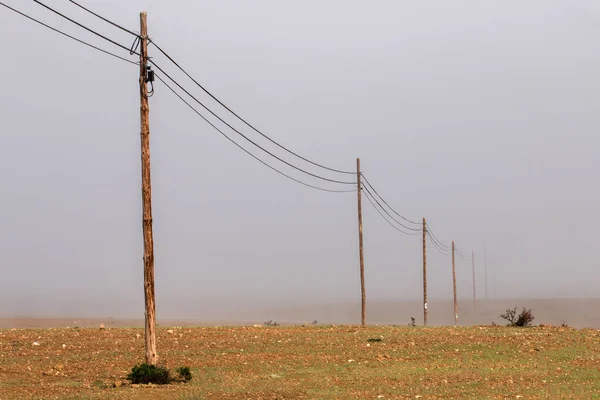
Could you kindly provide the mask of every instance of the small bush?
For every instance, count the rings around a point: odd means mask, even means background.
[[[172,380],[168,369],[164,367],[152,365],[145,364],[141,364],[133,367],[131,372],[126,378],[131,381],[132,384],[147,384],[151,383],[156,384],[169,384]]]
[[[176,369],[177,376],[177,380],[183,381],[184,382],[188,382],[192,380],[192,375],[189,367],[185,366]]]
[[[411,317],[411,322],[407,325],[414,327],[416,326],[416,319],[413,317]]]
[[[264,321],[264,325],[270,327],[274,327],[279,326],[279,323],[278,323],[274,321],[270,320],[265,322]]]
[[[517,306],[512,309],[507,309],[504,314],[501,314],[500,317],[508,321],[508,326],[512,326],[521,327],[530,326],[534,319],[534,317],[530,309],[523,308],[520,314],[517,315]]]

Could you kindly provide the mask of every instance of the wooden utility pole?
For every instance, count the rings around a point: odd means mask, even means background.
[[[361,179],[360,164],[360,160],[361,159],[357,158],[357,184],[358,206],[358,214],[359,236],[359,247],[360,269],[361,293],[361,325],[364,326],[366,325],[366,292],[365,285],[364,264],[363,241],[362,209],[362,200],[361,196],[362,188]]]
[[[476,308],[476,289],[475,270],[475,255],[473,250],[472,252],[472,279],[473,299],[473,309],[475,312]]]
[[[487,265],[487,246],[484,246],[484,265],[485,291],[485,295],[486,301],[488,298],[488,284]]]
[[[147,12],[140,12],[140,69],[139,84],[140,88],[141,140],[142,199],[144,254],[144,283],[145,305],[145,359],[147,365],[156,365],[157,361],[156,338],[155,328],[156,324],[154,281],[154,262],[152,220],[151,195],[150,154],[150,147],[149,110],[147,78],[148,45],[147,18]]]
[[[496,270],[495,253],[493,256],[493,267],[492,265],[493,271],[493,298],[495,301],[496,297],[496,276],[495,272]]]
[[[427,219],[423,218],[423,224],[422,229],[423,239],[423,298],[424,326],[428,325],[427,324],[428,310],[427,299],[427,287],[426,258],[426,243],[427,229],[426,220]]]
[[[454,307],[454,317],[455,325],[459,324],[458,323],[458,310],[457,295],[456,282],[455,261],[455,243],[456,242],[452,241],[452,273],[453,285]]]

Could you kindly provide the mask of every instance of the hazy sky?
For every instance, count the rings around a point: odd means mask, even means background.
[[[595,0],[531,1],[204,1],[80,0],[94,10],[134,30],[139,30],[139,11],[148,11],[149,34],[198,80],[243,117],[301,155],[336,168],[354,170],[356,156],[361,158],[364,173],[392,206],[414,220],[426,217],[439,238],[448,244],[453,238],[465,254],[476,251],[478,291],[483,296],[483,247],[487,244],[491,297],[492,256],[496,257],[497,296],[545,297],[597,296],[600,267],[598,259],[600,142],[600,5]],[[3,79],[0,95],[0,182],[2,197],[0,212],[0,313],[143,315],[138,68],[71,41],[0,7],[0,73]],[[229,304],[299,304],[317,301],[359,301],[356,195],[318,192],[278,176],[229,143],[157,82],[150,110],[157,308],[159,315],[201,315],[203,308]],[[364,222],[367,295],[369,299],[419,299],[422,292],[421,237],[402,235],[391,229],[365,201]],[[78,37],[129,58],[128,53],[97,38],[29,1],[5,0],[10,5]],[[450,259],[430,249],[429,256],[429,294],[432,299],[452,298]],[[82,11],[64,0],[45,2],[129,47],[132,37]],[[469,259],[457,266],[459,296],[469,298],[472,289]],[[154,59],[203,100],[208,99],[152,47]],[[287,160],[334,179],[339,177],[286,156]],[[315,184],[323,183],[279,165],[286,172]],[[215,105],[215,112],[243,127]]]

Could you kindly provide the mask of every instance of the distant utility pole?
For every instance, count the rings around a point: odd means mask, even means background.
[[[150,138],[148,93],[149,69],[147,65],[148,53],[147,12],[140,12],[140,69],[139,84],[140,88],[141,140],[142,199],[143,227],[144,251],[144,283],[145,305],[145,357],[147,365],[156,365],[157,361],[156,336],[155,294],[154,287],[154,262],[152,220],[151,195],[150,154]]]
[[[493,295],[494,301],[496,298],[496,273],[495,275],[496,269],[496,260],[495,255],[494,253],[493,260]]]
[[[488,298],[488,284],[487,265],[487,247],[485,244],[484,249],[484,265],[485,285],[485,295],[486,301]]]
[[[359,236],[359,247],[360,269],[361,293],[361,325],[364,326],[366,325],[366,291],[365,286],[364,263],[363,238],[362,211],[362,205],[361,192],[362,186],[361,181],[360,160],[361,159],[357,158],[357,184],[358,206],[358,214]]]
[[[427,266],[426,259],[426,243],[427,229],[426,220],[427,219],[423,218],[422,235],[423,233],[423,298],[424,326],[427,326],[428,309],[427,300],[427,281],[426,264]]]
[[[452,274],[453,284],[454,306],[454,317],[455,325],[459,324],[458,323],[458,310],[457,295],[456,282],[455,261],[455,243],[456,242],[452,241]]]
[[[473,299],[473,309],[475,312],[476,308],[476,289],[475,270],[475,254],[473,250],[472,252],[472,279]]]

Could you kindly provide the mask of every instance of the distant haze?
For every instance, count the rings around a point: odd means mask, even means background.
[[[600,228],[600,3],[591,0],[569,1],[303,1],[82,1],[86,6],[134,30],[139,30],[139,11],[147,11],[150,36],[221,100],[267,134],[305,157],[338,169],[353,170],[358,156],[368,179],[394,208],[417,222],[424,216],[444,243],[455,240],[468,259],[457,264],[458,296],[467,302],[471,296],[471,250],[476,252],[477,295],[485,297],[483,247],[488,249],[488,296],[493,298],[492,259],[496,259],[496,297],[501,298],[548,298],[599,297],[600,264],[597,253]],[[143,317],[138,69],[85,47],[0,7],[0,74],[3,78],[0,94],[0,315],[25,315]],[[160,318],[214,315],[223,310],[329,304],[354,304],[360,300],[356,194],[319,192],[292,182],[263,166],[225,140],[159,83],[150,102],[157,311]],[[367,298],[373,301],[419,300],[422,296],[421,237],[396,233],[364,200],[364,221]],[[431,247],[428,254],[429,294],[432,300],[452,299],[451,261]],[[56,27],[128,58],[130,54],[72,25],[31,2],[8,0],[9,4]],[[62,0],[47,0],[48,4],[129,47],[133,38]],[[149,55],[203,100],[208,98],[151,46]],[[311,167],[261,140],[272,151],[311,171],[337,179],[355,179]],[[328,187],[333,187],[261,156],[294,177]],[[218,113],[241,129],[243,125],[209,101]]]

